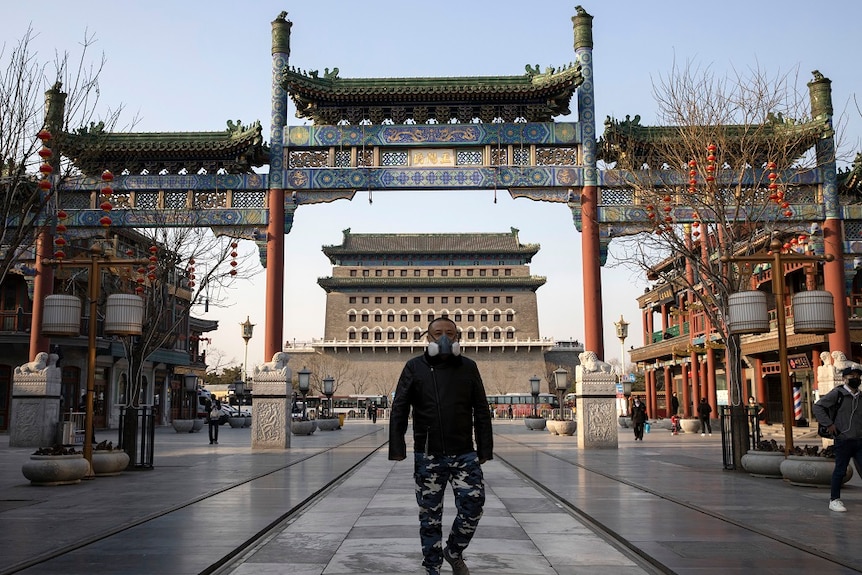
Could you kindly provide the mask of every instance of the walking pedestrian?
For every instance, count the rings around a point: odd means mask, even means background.
[[[679,409],[679,400],[675,391],[672,395],[671,402],[671,415],[675,415],[678,413]]]
[[[813,407],[813,413],[818,422],[826,427],[834,439],[835,465],[832,476],[829,509],[835,512],[846,512],[846,508],[840,498],[841,489],[850,459],[854,460],[857,470],[862,469],[862,408],[860,400],[860,387],[862,372],[857,369],[849,368],[843,371],[844,385],[835,387],[816,402]]]
[[[710,419],[710,415],[712,411],[712,408],[708,402],[706,397],[702,397],[697,408],[698,417],[700,421],[701,429],[701,436],[704,436],[707,431],[710,437],[712,433]]]
[[[645,404],[641,400],[639,396],[635,396],[632,404],[631,415],[631,419],[634,432],[635,440],[639,440],[643,441],[644,427],[647,421],[648,416]]]
[[[372,402],[369,407],[369,416],[372,422],[372,423],[376,423],[377,419],[377,413],[378,409],[376,404]]]
[[[401,373],[391,408],[390,425],[389,459],[399,461],[407,458],[405,436],[408,426],[408,417],[412,407],[415,494],[419,508],[420,536],[425,574],[438,575],[444,559],[450,564],[455,575],[470,575],[462,555],[472,538],[483,512],[485,488],[481,465],[492,458],[493,442],[491,420],[484,387],[476,363],[460,354],[459,333],[454,322],[446,317],[433,320],[428,326],[426,351],[421,355],[408,360]],[[445,547],[442,543],[443,502],[447,483],[451,485],[454,494],[456,513]]]
[[[218,431],[222,414],[220,401],[217,398],[214,403],[207,401],[208,421],[208,432],[210,444],[218,444]]]

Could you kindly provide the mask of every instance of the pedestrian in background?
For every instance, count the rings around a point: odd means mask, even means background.
[[[408,360],[401,373],[391,408],[390,423],[389,460],[401,461],[407,457],[405,436],[412,407],[415,494],[419,508],[420,536],[425,574],[438,575],[444,559],[451,565],[454,575],[470,575],[462,554],[473,537],[483,512],[485,500],[485,486],[481,465],[492,458],[493,442],[491,419],[484,387],[476,362],[460,355],[459,333],[454,322],[446,317],[433,320],[427,330],[427,348],[423,355]],[[455,499],[456,513],[445,547],[442,543],[443,502],[447,483],[451,485]]]
[[[675,391],[672,395],[671,402],[671,415],[675,415],[678,413],[679,409],[679,400]]]
[[[635,440],[639,440],[643,441],[644,427],[647,421],[648,416],[645,404],[641,400],[639,396],[635,396],[632,404],[631,415],[631,419],[634,432]]]
[[[218,431],[222,414],[220,401],[217,398],[214,403],[207,401],[208,421],[208,431],[210,444],[218,444]]]
[[[710,437],[712,433],[710,420],[710,416],[712,409],[708,402],[706,397],[702,397],[697,408],[697,411],[701,427],[701,436],[704,436],[707,431]]]
[[[813,407],[813,413],[818,422],[827,427],[829,432],[834,438],[835,465],[832,476],[829,509],[835,512],[846,512],[846,508],[840,498],[841,489],[850,459],[854,460],[857,470],[862,470],[862,405],[860,405],[860,387],[862,372],[848,367],[842,374],[845,378],[844,386],[835,387],[816,402]]]

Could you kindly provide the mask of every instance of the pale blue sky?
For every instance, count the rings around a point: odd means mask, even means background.
[[[526,65],[557,66],[574,61],[572,23],[576,2],[491,0],[418,2],[395,0],[290,2],[265,0],[227,2],[44,0],[40,2],[5,2],[0,21],[0,37],[8,46],[18,41],[30,23],[39,35],[33,43],[42,60],[53,60],[54,50],[76,53],[86,30],[96,33],[98,49],[109,59],[101,78],[101,101],[108,106],[126,105],[126,120],[139,115],[138,131],[224,130],[226,120],[261,121],[268,139],[270,104],[270,22],[283,9],[293,23],[290,63],[305,70],[339,67],[341,77],[518,75]],[[862,119],[852,98],[862,98],[859,66],[862,1],[730,0],[719,2],[602,0],[581,3],[593,17],[596,114],[599,132],[605,117],[641,114],[644,125],[655,121],[652,80],[669,72],[674,62],[692,60],[722,75],[726,70],[759,67],[774,73],[798,70],[798,89],[803,91],[815,68],[833,81],[833,99],[847,155],[862,149]],[[375,193],[373,205],[363,192],[352,201],[300,208],[287,242],[284,339],[301,341],[322,337],[325,295],[315,281],[331,272],[320,245],[340,243],[345,227],[356,233],[439,232],[502,232],[519,227],[521,242],[542,244],[531,271],[549,279],[539,291],[540,329],[544,337],[583,339],[583,299],[580,267],[581,243],[566,207],[508,198],[508,194],[488,192],[458,193]],[[259,326],[249,346],[249,365],[263,361],[264,276],[261,272],[250,284],[238,285],[234,307],[211,311],[203,317],[221,321],[211,344],[239,363],[244,359],[244,346],[239,325],[248,316]],[[632,324],[626,346],[640,344],[641,322],[635,299],[647,284],[640,274],[610,266],[603,273],[606,360],[620,357],[620,347],[612,325],[622,314]],[[290,110],[288,123],[301,123]],[[241,250],[254,249],[244,241]]]

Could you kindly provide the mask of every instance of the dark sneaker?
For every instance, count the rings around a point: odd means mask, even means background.
[[[448,548],[445,548],[443,554],[444,559],[449,563],[452,568],[454,575],[469,575],[469,571],[463,559],[460,555],[453,555]]]

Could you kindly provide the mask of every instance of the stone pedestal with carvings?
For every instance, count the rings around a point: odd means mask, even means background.
[[[285,449],[290,447],[290,401],[292,397],[291,381],[291,370],[286,366],[287,358],[280,358],[277,364],[275,360],[269,364],[264,364],[263,368],[255,370],[254,383],[254,397],[251,422],[252,449]]]
[[[11,411],[9,430],[9,447],[48,447],[57,443],[57,432],[60,418],[61,369],[54,365],[35,370],[30,369],[26,366],[17,367],[13,376]]]
[[[577,427],[578,447],[582,449],[618,449],[618,431],[619,425],[616,408],[616,376],[606,371],[588,371],[579,365],[576,371],[577,417],[578,423]]]

